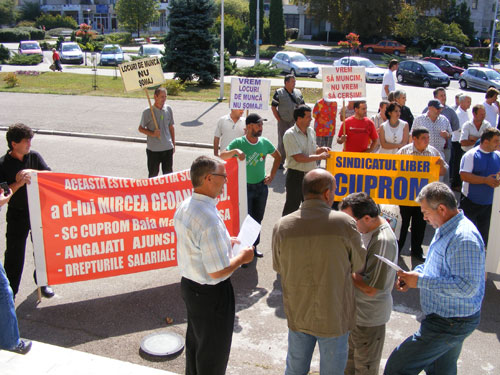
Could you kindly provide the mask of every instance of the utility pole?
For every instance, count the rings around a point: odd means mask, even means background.
[[[496,30],[496,26],[498,21],[497,16],[498,18],[498,0],[496,0],[495,3],[495,7],[494,18],[493,22],[491,35],[490,50],[488,63],[488,67],[491,68],[492,66],[492,59]]]
[[[256,0],[256,52],[255,65],[261,64],[260,63],[260,58],[259,54],[260,46],[259,42],[260,40],[259,36],[260,32],[260,0]]]
[[[220,63],[220,96],[218,99],[219,103],[220,102],[224,100],[224,0],[221,0],[221,16],[220,49],[219,57]]]

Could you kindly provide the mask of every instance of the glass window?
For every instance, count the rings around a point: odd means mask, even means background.
[[[286,28],[294,28],[298,29],[299,27],[299,15],[297,14],[286,14],[284,15]]]

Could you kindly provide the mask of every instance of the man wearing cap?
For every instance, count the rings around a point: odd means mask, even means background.
[[[428,102],[428,112],[420,115],[415,118],[413,126],[414,128],[423,127],[428,128],[430,137],[429,144],[439,151],[443,159],[446,157],[444,152],[446,141],[451,138],[452,130],[450,123],[446,117],[440,114],[444,107],[439,100],[433,99]]]
[[[228,145],[227,150],[221,153],[221,159],[228,159],[236,156],[241,160],[246,160],[248,214],[260,224],[264,216],[268,193],[268,185],[271,183],[275,176],[281,161],[281,157],[279,152],[271,142],[267,138],[262,137],[263,123],[266,119],[261,118],[258,114],[252,113],[246,119],[246,135],[235,139]],[[265,160],[267,155],[271,155],[274,159],[273,165],[270,174],[266,175],[265,166]],[[254,256],[261,257],[264,255],[256,249],[260,239],[260,235],[254,243]]]

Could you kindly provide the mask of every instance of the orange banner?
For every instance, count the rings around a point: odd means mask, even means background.
[[[169,267],[177,266],[176,235],[173,225],[173,217],[178,205],[192,194],[192,186],[188,170],[148,179],[133,179],[44,172],[32,176],[32,182],[28,187],[29,205],[35,251],[35,262],[39,285],[53,285],[108,277]],[[243,209],[246,216],[246,184],[239,184],[238,162],[234,159],[226,164],[228,180],[217,206],[231,236],[237,236],[240,226],[240,213],[239,202],[242,191],[238,186],[243,186],[245,204]]]

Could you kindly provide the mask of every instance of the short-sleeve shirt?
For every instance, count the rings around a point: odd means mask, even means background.
[[[265,177],[265,160],[267,155],[272,153],[276,150],[272,143],[266,137],[259,137],[257,143],[253,144],[249,142],[246,136],[245,136],[234,139],[228,146],[227,150],[240,149],[246,156],[246,161],[247,183],[254,184],[262,182]]]
[[[158,152],[173,149],[174,146],[172,140],[169,127],[174,125],[173,113],[171,107],[167,105],[162,109],[158,109],[153,104],[152,108],[153,108],[160,132],[160,140],[156,137],[147,136],[147,149],[151,151]],[[140,123],[140,126],[151,131],[155,131],[155,125],[149,108],[143,111]]]
[[[446,143],[446,139],[440,136],[440,132],[444,130],[451,134],[452,130],[449,120],[445,116],[441,115],[437,117],[436,121],[433,122],[427,114],[423,114],[416,117],[414,121],[413,128],[424,127],[429,130],[429,144],[436,148],[440,152],[443,159],[444,159],[444,147]]]
[[[463,127],[461,132],[460,141],[469,139],[469,136],[472,136],[480,138],[484,131],[489,128],[492,127],[490,123],[488,121],[484,120],[481,125],[478,131],[472,120],[463,124]],[[470,146],[461,146],[463,151],[467,151],[475,147],[472,145]]]
[[[379,138],[373,121],[366,117],[361,120],[357,119],[353,116],[345,120],[347,139],[345,143],[345,152],[365,152],[368,148],[370,144],[370,141],[374,141]],[[341,126],[337,137],[341,137],[344,133],[344,128],[345,127]]]
[[[336,121],[337,111],[337,103],[334,101],[327,101],[323,98],[318,100],[314,107],[313,112],[313,116],[315,119],[314,128],[316,132],[316,137],[333,137],[335,134]]]
[[[293,115],[294,109],[298,107],[300,104],[304,104],[303,96],[300,90],[294,89],[292,93],[288,92],[284,87],[276,90],[272,100],[272,106],[277,108],[279,114],[281,119],[286,122],[293,122],[294,120]]]
[[[297,162],[293,157],[294,155],[303,154],[307,156],[316,154],[317,145],[315,138],[315,132],[311,127],[307,126],[307,134],[302,133],[298,126],[295,125],[286,131],[283,138],[283,142],[286,153],[286,160],[285,164],[287,168],[305,172],[307,172],[317,167],[315,161],[304,163]]]
[[[391,294],[397,272],[374,256],[376,254],[388,259],[397,264],[398,253],[397,240],[389,224],[384,219],[384,223],[372,231],[363,235],[363,240],[367,249],[366,262],[365,266],[361,274],[365,283],[369,286],[379,290],[374,296],[368,296],[356,287],[355,290],[357,310],[356,324],[360,326],[369,327],[382,325],[388,322],[391,314],[393,301]]]
[[[217,123],[215,131],[214,136],[220,139],[219,142],[219,147],[221,151],[226,150],[230,142],[235,139],[244,135],[245,133],[245,118],[241,117],[236,123],[231,118],[229,114],[220,118]]]
[[[499,109],[497,105],[495,103],[489,104],[486,101],[482,103],[485,109],[486,115],[485,121],[486,120],[487,121],[494,126],[497,124],[497,118],[499,113]]]
[[[387,99],[387,95],[384,88],[387,85],[390,92],[395,90],[395,79],[394,72],[389,69],[386,69],[388,70],[384,73],[382,85],[382,91],[381,93],[382,99]]]

